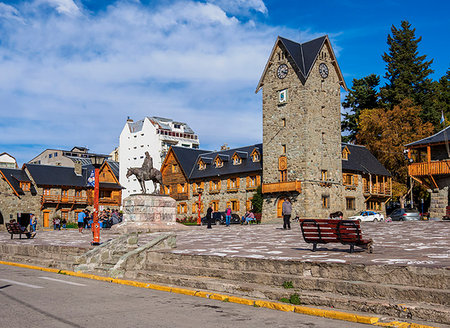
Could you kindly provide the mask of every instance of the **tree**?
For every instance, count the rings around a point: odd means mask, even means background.
[[[364,110],[361,113],[359,121],[359,131],[356,137],[358,143],[366,146],[372,153],[391,173],[395,181],[406,186],[407,178],[407,161],[403,153],[404,145],[431,135],[433,132],[433,125],[429,122],[423,123],[419,116],[421,110],[420,106],[414,106],[411,100],[406,99],[398,105],[394,106],[393,109],[387,110],[381,108]],[[405,190],[399,185],[396,189],[401,190]]]
[[[424,122],[431,122],[437,125],[440,113],[436,113],[436,109],[432,105],[433,92],[432,87],[432,81],[428,77],[433,71],[430,66],[434,60],[425,61],[426,55],[418,56],[418,45],[422,37],[415,38],[415,29],[411,29],[411,24],[407,21],[402,21],[400,30],[394,26],[391,27],[392,36],[388,34],[387,43],[389,47],[389,52],[382,55],[383,60],[386,62],[386,73],[384,77],[388,82],[380,91],[383,101],[390,110],[396,105],[400,104],[406,98],[412,99],[415,105],[420,105],[422,109],[420,115]]]
[[[435,108],[435,112],[439,113],[439,121],[441,117],[441,113],[443,113],[447,120],[447,122],[450,117],[450,68],[443,77],[442,76],[438,82],[433,82],[434,88],[434,96],[433,101],[434,101],[433,105]],[[436,129],[435,133],[442,129],[442,125],[438,124],[440,125],[435,125]]]
[[[261,185],[257,187],[256,191],[253,196],[252,201],[251,199],[253,211],[256,213],[261,213],[262,211],[263,200],[262,191],[262,187]]]
[[[353,79],[353,83],[342,105],[344,109],[349,109],[348,113],[343,113],[344,119],[341,126],[343,132],[349,132],[348,136],[342,137],[345,142],[354,141],[359,130],[357,122],[359,118],[360,114],[363,109],[371,109],[380,107],[378,91],[376,89],[380,82],[380,76],[373,74],[367,76],[360,79]]]

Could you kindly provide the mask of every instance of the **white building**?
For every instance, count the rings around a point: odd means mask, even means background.
[[[17,168],[18,166],[15,158],[9,154],[5,152],[4,152],[0,154],[0,167],[5,168]]]
[[[122,199],[132,194],[141,193],[141,189],[139,184],[134,175],[129,178],[126,177],[127,169],[133,167],[141,167],[145,157],[145,152],[148,151],[153,160],[153,166],[159,170],[170,146],[174,145],[192,148],[199,148],[199,142],[198,137],[190,127],[186,123],[173,121],[174,120],[157,117],[145,117],[144,119],[134,122],[132,119],[128,119],[120,135],[119,146],[120,152],[119,156],[120,170],[119,176],[120,184],[127,189],[122,190]],[[154,190],[152,181],[147,181],[146,186],[147,192],[153,192]]]

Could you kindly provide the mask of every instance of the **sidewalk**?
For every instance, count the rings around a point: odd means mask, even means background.
[[[450,267],[450,222],[422,222],[362,223],[363,237],[374,239],[374,250],[372,254],[366,253],[356,247],[354,253],[350,255],[348,246],[337,244],[320,245],[315,253],[311,251],[313,245],[304,243],[298,223],[292,223],[292,230],[282,230],[280,225],[269,224],[265,225],[251,225],[213,226],[213,230],[202,226],[194,226],[187,230],[177,232],[177,248],[170,252],[181,254],[238,257],[265,259],[294,260],[331,263],[346,263],[370,265],[404,265],[434,267]],[[0,243],[32,245],[53,245],[91,248],[92,233],[88,230],[81,234],[75,229],[69,230],[38,232],[35,239],[20,239],[15,235],[12,241],[8,232],[0,232]],[[106,230],[101,230],[101,241],[106,241],[117,236]],[[141,235],[139,244],[143,244],[150,236]]]

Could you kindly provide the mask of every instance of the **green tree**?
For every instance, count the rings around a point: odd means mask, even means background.
[[[433,102],[434,100],[433,106],[435,107],[435,111],[439,114],[439,119],[440,121],[442,111],[443,112],[447,122],[449,121],[450,117],[450,68],[443,77],[441,77],[439,81],[433,83],[434,87],[434,93]],[[435,125],[435,132],[440,130],[444,127],[441,124]]]
[[[257,187],[256,192],[255,192],[251,201],[252,201],[252,207],[254,212],[257,213],[261,213],[262,211],[263,200],[262,191],[262,187],[261,185]]]
[[[412,99],[415,105],[420,105],[422,109],[420,116],[424,122],[432,122],[435,126],[439,121],[440,113],[436,112],[436,108],[432,104],[433,93],[432,82],[429,76],[433,71],[430,66],[434,60],[426,61],[426,55],[419,56],[418,47],[421,37],[416,38],[415,33],[415,28],[411,29],[411,24],[407,21],[402,21],[400,29],[394,26],[391,27],[392,36],[388,35],[387,42],[389,49],[388,53],[385,52],[382,57],[386,64],[386,73],[384,77],[388,82],[380,91],[384,104],[390,109],[399,104],[405,99]]]
[[[380,76],[373,74],[367,76],[360,79],[353,79],[353,84],[341,106],[349,111],[343,114],[343,120],[341,126],[342,131],[349,134],[343,137],[343,141],[347,142],[350,141],[354,141],[359,130],[358,125],[358,121],[361,111],[365,109],[371,109],[380,107],[380,102],[379,95],[377,91],[380,81]]]

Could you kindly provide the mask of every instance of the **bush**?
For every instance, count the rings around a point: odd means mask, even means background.
[[[292,281],[284,281],[282,286],[284,286],[282,287],[286,289],[293,288],[294,288]]]
[[[67,222],[66,224],[66,228],[78,228],[78,227],[77,223],[73,222]]]

